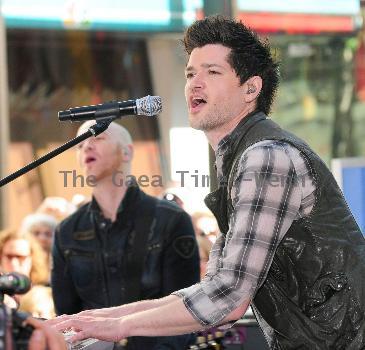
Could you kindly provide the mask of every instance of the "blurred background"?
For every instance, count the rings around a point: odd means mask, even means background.
[[[271,43],[276,56],[281,63],[282,82],[272,116],[278,123],[306,140],[331,167],[333,159],[354,158],[361,160],[365,155],[365,32],[363,23],[365,2],[358,0],[307,0],[303,1],[275,0],[164,0],[146,1],[107,0],[101,1],[87,0],[0,0],[0,177],[5,176],[74,137],[79,123],[59,123],[56,112],[72,107],[100,103],[105,101],[134,99],[148,95],[160,95],[163,100],[163,111],[159,117],[126,117],[118,121],[128,129],[135,141],[136,153],[132,172],[136,176],[146,175],[150,179],[143,191],[159,196],[169,191],[181,198],[187,211],[193,215],[205,211],[203,197],[215,186],[213,165],[214,157],[202,133],[189,129],[183,89],[185,84],[184,69],[186,58],[179,42],[186,27],[195,20],[211,14],[221,13],[243,21]],[[23,218],[43,206],[49,211],[55,210],[60,218],[66,216],[81,202],[90,195],[91,189],[70,177],[66,187],[63,171],[72,171],[82,174],[76,162],[74,150],[69,150],[1,189],[0,228],[19,226]],[[360,204],[365,202],[365,191],[357,186],[354,195],[361,195]],[[205,221],[204,231],[215,230],[211,221]],[[365,184],[365,173],[361,170],[357,179]],[[156,185],[152,182],[158,175],[163,180]]]

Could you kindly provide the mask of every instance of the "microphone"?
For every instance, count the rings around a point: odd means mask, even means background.
[[[162,109],[162,104],[161,97],[148,95],[148,96],[135,100],[119,101],[112,101],[100,104],[94,105],[71,108],[67,110],[58,112],[59,121],[76,121],[97,120],[115,117],[121,117],[127,115],[135,115],[154,116],[160,113]]]
[[[10,295],[17,294],[23,294],[29,291],[31,286],[31,283],[29,278],[22,274],[15,272],[11,272],[13,273],[9,273],[1,275],[0,276],[0,292],[6,294]]]

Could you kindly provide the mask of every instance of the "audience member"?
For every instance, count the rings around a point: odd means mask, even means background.
[[[26,231],[5,230],[0,232],[0,269],[2,273],[8,273],[15,272],[20,273],[28,277],[33,285],[42,284],[47,284],[49,281],[49,270],[46,263],[46,256],[42,248],[33,235]],[[16,308],[25,296],[16,294],[11,298],[6,295],[4,301],[7,306],[11,308]]]
[[[53,196],[55,197],[46,197],[41,204],[37,209],[36,212],[50,215],[54,217],[59,221],[64,219],[76,211],[77,205],[71,201],[69,201],[62,197]]]
[[[36,238],[45,252],[47,256],[48,266],[50,266],[50,260],[51,250],[55,229],[57,225],[57,221],[55,217],[51,215],[40,213],[34,213],[25,217],[21,225],[21,230],[29,232]]]
[[[2,272],[18,272],[23,274],[30,278],[31,282],[34,284],[47,284],[49,281],[49,271],[46,264],[46,257],[42,248],[36,239],[27,231],[5,230],[0,232],[0,265]]]
[[[201,279],[203,279],[206,273],[206,266],[209,259],[210,250],[211,250],[213,244],[205,234],[201,234],[196,236],[198,244],[199,249],[200,263],[200,271]]]
[[[201,211],[202,212],[194,212],[192,215],[193,227],[194,225],[195,232],[197,236],[202,235],[206,235],[209,240],[213,243],[215,242],[217,236],[219,231],[217,222],[215,218],[209,213]]]

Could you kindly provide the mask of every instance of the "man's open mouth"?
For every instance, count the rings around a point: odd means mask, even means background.
[[[97,159],[95,157],[91,156],[87,157],[85,160],[85,164],[88,164],[93,162]]]
[[[202,98],[193,98],[191,102],[191,106],[194,108],[204,103],[207,103],[205,102],[207,101]]]

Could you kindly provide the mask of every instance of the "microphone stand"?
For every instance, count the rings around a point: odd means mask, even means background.
[[[58,155],[68,149],[83,141],[88,138],[92,136],[96,136],[105,131],[109,126],[112,121],[116,119],[116,117],[112,117],[107,119],[103,119],[96,124],[92,126],[84,133],[74,138],[52,151],[46,154],[40,158],[30,163],[11,174],[0,180],[0,187],[5,185],[26,173],[32,170],[42,164]]]

